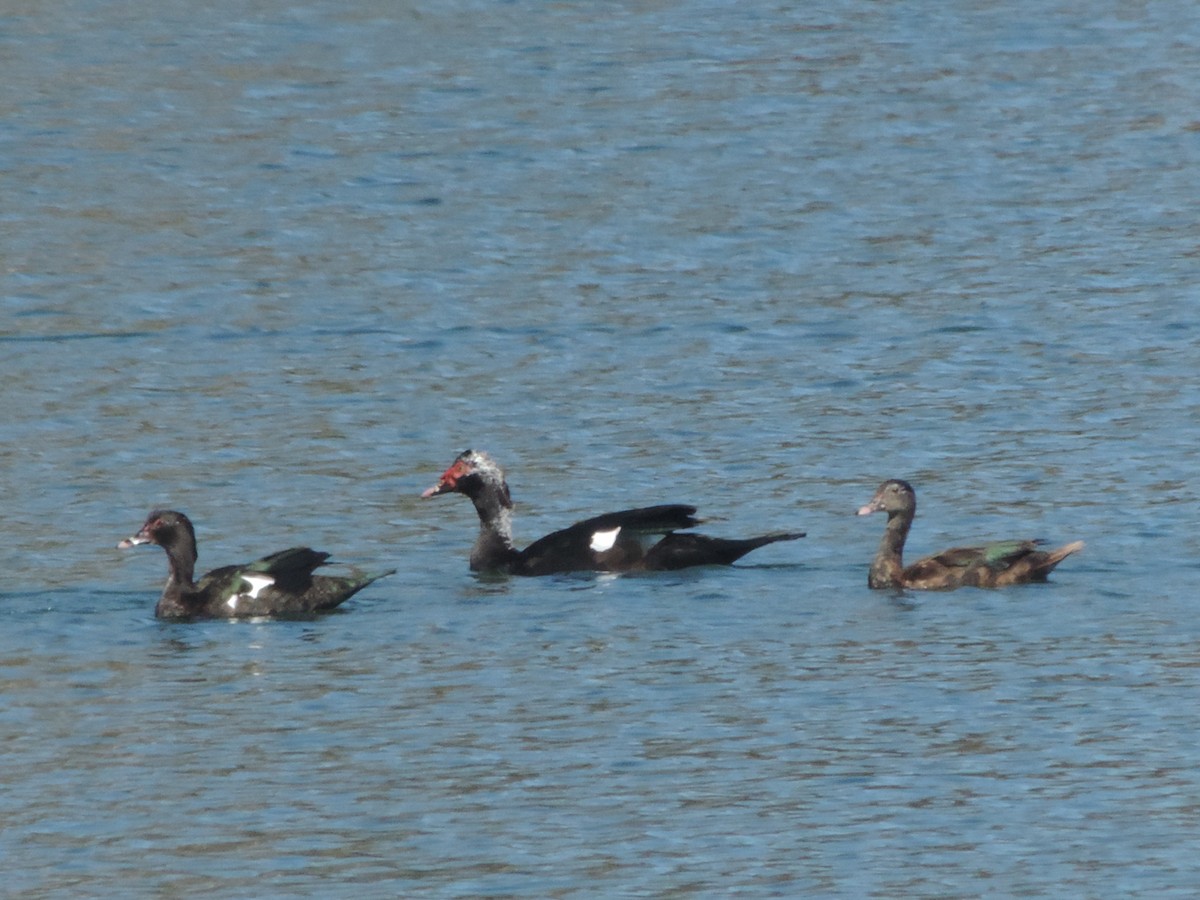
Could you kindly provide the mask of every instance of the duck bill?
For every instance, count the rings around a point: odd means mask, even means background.
[[[146,544],[151,542],[148,536],[141,532],[120,541],[117,545],[117,549],[128,549],[139,545]]]
[[[455,461],[441,476],[438,483],[422,492],[421,497],[426,498],[456,491],[460,479],[470,472],[461,459]]]
[[[863,506],[858,509],[856,515],[861,516],[869,515],[879,511],[880,507],[877,501],[873,500],[871,502]]]
[[[424,499],[453,491],[453,484],[444,479],[422,492],[420,496]]]

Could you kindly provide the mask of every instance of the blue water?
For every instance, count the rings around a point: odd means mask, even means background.
[[[1192,475],[1200,426],[1200,265],[1195,226],[1200,156],[1200,22],[1188,4],[774,4],[308,3],[72,3],[0,11],[2,244],[0,441],[0,857],[11,896],[488,896],[1193,897],[1200,888],[1197,847],[1200,521]],[[476,516],[462,497],[418,498],[466,446],[489,450],[508,468],[521,543],[591,514],[655,502],[695,502],[713,535],[806,529],[806,540],[762,549],[734,568],[626,578],[475,579],[466,569]],[[155,548],[113,549],[160,505],[186,510],[198,526],[202,570],[304,542],[355,566],[400,568],[333,614],[310,622],[162,623],[152,617],[166,564]],[[1047,584],[996,592],[895,595],[868,591],[865,574],[883,523],[852,515],[887,476],[913,481],[921,501],[911,554],[994,536],[1088,542]]]

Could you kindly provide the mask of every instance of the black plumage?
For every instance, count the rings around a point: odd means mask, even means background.
[[[593,517],[542,537],[522,550],[514,547],[511,528],[513,501],[502,470],[487,453],[469,450],[459,455],[434,486],[422,493],[425,498],[457,491],[472,500],[480,520],[480,531],[470,557],[471,570],[533,576],[578,571],[662,571],[705,565],[730,564],[755,549],[770,543],[801,538],[802,532],[779,532],[747,539],[729,539],[679,532],[700,524],[694,505],[671,504],[631,509]]]
[[[153,510],[137,533],[117,544],[122,549],[143,544],[158,544],[168,556],[169,577],[155,610],[158,617],[219,618],[308,615],[331,610],[374,581],[395,571],[391,570],[370,575],[334,576],[313,575],[314,571],[328,560],[330,554],[302,547],[283,550],[246,564],[226,566],[210,571],[194,582],[194,572],[197,555],[195,532],[191,522],[184,513],[168,510]]]

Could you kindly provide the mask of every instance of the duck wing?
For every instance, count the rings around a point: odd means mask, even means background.
[[[1006,540],[978,546],[951,548],[914,563],[912,567],[927,564],[934,564],[944,568],[955,569],[984,564],[991,568],[1005,568],[1014,561],[1036,550],[1041,542],[1036,540]]]
[[[313,572],[328,560],[330,554],[313,550],[307,547],[295,547],[274,553],[240,567],[242,573],[250,575],[261,574],[271,577],[276,587],[283,590],[301,590],[311,581]]]
[[[266,610],[273,605],[278,605],[282,598],[302,595],[311,589],[314,581],[313,571],[328,559],[329,554],[304,547],[296,547],[274,553],[246,564],[226,566],[208,572],[197,582],[194,593],[195,601],[210,615],[244,615],[269,614],[269,612],[253,612],[254,607]]]
[[[907,566],[904,571],[904,580],[907,586],[922,589],[950,589],[965,585],[991,586],[999,574],[1005,572],[1038,553],[1039,540],[1005,540],[978,546],[951,548]]]
[[[669,504],[614,512],[587,519],[542,537],[523,550],[514,564],[514,573],[528,575],[540,575],[574,571],[622,571],[636,566],[664,535],[699,524],[694,505]]]

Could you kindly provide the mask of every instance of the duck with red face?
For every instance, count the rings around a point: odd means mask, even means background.
[[[480,520],[480,530],[469,559],[472,571],[534,576],[577,571],[629,572],[675,570],[694,566],[731,564],[751,551],[771,543],[802,538],[802,532],[778,532],[746,539],[731,539],[681,532],[700,524],[694,505],[671,504],[631,509],[593,517],[543,537],[522,550],[515,547],[512,535],[513,501],[502,469],[488,454],[468,449],[458,456],[435,485],[423,492],[423,498],[457,492],[472,500]]]

